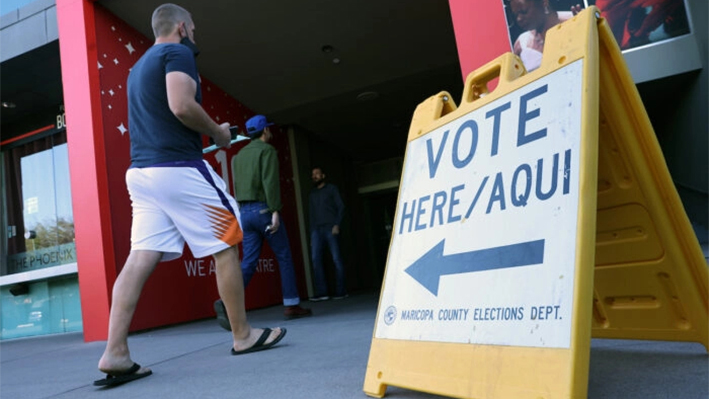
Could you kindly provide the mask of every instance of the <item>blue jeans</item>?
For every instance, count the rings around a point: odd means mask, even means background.
[[[341,256],[338,239],[337,235],[332,235],[332,226],[319,226],[312,229],[311,236],[311,244],[316,297],[329,295],[328,293],[323,264],[323,254],[324,246],[327,245],[332,256],[335,265],[336,279],[336,287],[335,296],[343,296],[346,294],[345,283],[344,264]]]
[[[265,202],[250,202],[239,205],[243,235],[243,252],[242,271],[245,288],[248,285],[256,269],[264,238],[268,241],[270,247],[274,252],[279,267],[282,287],[283,301],[284,306],[292,306],[300,304],[300,299],[296,284],[295,272],[287,234],[282,219],[278,230],[273,234],[265,232],[266,227],[271,224],[272,213],[268,209]]]

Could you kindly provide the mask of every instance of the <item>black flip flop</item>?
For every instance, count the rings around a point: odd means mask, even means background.
[[[140,365],[136,363],[132,363],[134,364],[127,370],[123,372],[111,374],[106,373],[106,378],[94,381],[92,385],[99,386],[114,387],[122,384],[146,377],[152,374],[152,371],[150,371],[138,374],[137,372],[141,369]]]
[[[269,328],[265,328],[263,332],[257,341],[249,348],[238,351],[231,349],[231,355],[239,355],[259,351],[271,348],[281,340],[285,336],[287,331],[285,328],[281,328],[281,332],[272,342],[265,344],[265,340],[266,341],[270,335],[273,330]]]

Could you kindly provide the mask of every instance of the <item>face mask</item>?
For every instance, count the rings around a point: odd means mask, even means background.
[[[180,42],[182,44],[188,47],[193,52],[195,59],[199,54],[200,52],[197,46],[187,37],[183,37]]]

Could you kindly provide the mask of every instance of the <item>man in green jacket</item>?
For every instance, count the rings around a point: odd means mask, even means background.
[[[274,253],[279,266],[282,288],[285,318],[290,319],[304,317],[312,315],[312,311],[299,306],[300,301],[288,237],[280,216],[282,205],[280,197],[279,168],[276,149],[269,142],[273,136],[269,126],[273,125],[262,115],[256,115],[246,122],[247,133],[253,141],[238,152],[234,159],[233,168],[235,196],[238,202],[243,233],[243,253],[242,270],[244,286],[248,285],[256,269],[264,238],[266,239]],[[229,323],[220,300],[215,303],[219,323],[224,329],[229,329]]]

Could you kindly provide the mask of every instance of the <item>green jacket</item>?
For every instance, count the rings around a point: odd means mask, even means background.
[[[259,139],[255,139],[237,153],[233,161],[234,193],[237,201],[258,201],[265,202],[271,212],[280,211],[282,207],[280,196],[279,167],[276,150],[272,145],[265,143]]]

